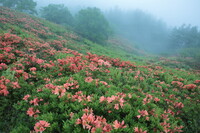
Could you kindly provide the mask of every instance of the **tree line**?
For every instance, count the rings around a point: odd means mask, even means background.
[[[68,8],[61,4],[50,4],[47,6],[42,8],[40,12],[42,17],[46,19],[55,23],[60,24],[65,26],[69,26],[73,28],[77,33],[90,40],[97,43],[101,44],[105,44],[107,39],[111,35],[111,31],[112,31],[108,21],[107,20],[101,11],[101,10],[95,7],[93,8],[89,7],[85,9],[82,9],[77,13],[73,16],[69,10]]]

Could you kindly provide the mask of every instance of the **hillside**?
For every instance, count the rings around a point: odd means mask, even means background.
[[[0,132],[22,133],[35,132],[70,132],[77,133],[81,132],[85,133],[90,132],[111,132],[115,133],[124,132],[124,133],[169,132],[173,133],[180,132],[200,132],[200,115],[198,111],[200,110],[200,98],[199,94],[200,90],[200,75],[191,71],[170,68],[163,65],[155,65],[157,60],[148,56],[148,59],[135,55],[146,55],[129,45],[125,45],[121,42],[114,38],[109,41],[110,46],[101,46],[79,36],[71,30],[38,18],[30,16],[2,7],[0,9],[0,112]],[[165,59],[159,59],[165,61]]]

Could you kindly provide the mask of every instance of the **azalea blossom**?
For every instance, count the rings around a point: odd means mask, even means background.
[[[119,104],[115,104],[114,109],[119,110]]]
[[[193,89],[197,87],[195,84],[189,84],[187,85],[186,85],[182,88],[189,89]]]
[[[134,128],[134,133],[147,133],[147,131],[142,131],[142,129],[137,127]]]
[[[195,83],[198,83],[196,84],[200,83],[200,80],[195,80],[194,84]]]
[[[99,82],[105,85],[108,85],[108,83],[104,81],[101,81]]]
[[[154,98],[155,103],[156,102],[160,101],[160,99],[158,98]]]
[[[2,95],[7,96],[9,94],[9,90],[8,92],[7,87],[3,87],[5,88],[0,88],[0,94],[4,94]]]
[[[36,67],[32,67],[31,69],[30,67],[30,71],[36,71],[37,70]]]
[[[30,107],[27,111],[27,115],[29,115],[31,117],[37,113],[41,113],[40,112],[38,109],[36,110],[35,111],[33,107]]]
[[[46,128],[46,127],[50,127],[50,123],[49,123],[45,121],[41,120],[35,124],[34,129],[36,132],[42,132],[47,129]]]
[[[138,112],[139,112],[141,116],[147,116],[148,114],[149,113],[145,110],[140,110],[142,111],[138,110]]]
[[[37,106],[39,104],[37,103],[44,100],[42,99],[34,98],[36,99],[34,99],[29,102],[30,104],[34,104],[34,106]]]
[[[180,109],[184,107],[184,104],[181,102],[175,102],[174,105],[176,108],[180,108]]]
[[[89,83],[93,81],[92,77],[87,77],[84,79],[86,80],[84,81]]]
[[[18,82],[12,82],[12,86],[14,89],[17,88],[21,88]]]
[[[102,96],[100,98],[100,103],[106,100],[106,97]]]
[[[30,96],[29,94],[28,94],[24,96],[23,100],[27,101]]]
[[[126,128],[126,125],[124,125],[124,121],[120,122],[122,123],[118,122],[118,120],[115,120],[113,123],[113,125],[114,129],[125,128]]]

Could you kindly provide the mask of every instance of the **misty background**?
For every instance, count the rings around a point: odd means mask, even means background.
[[[161,19],[166,22],[169,26],[179,26],[183,24],[190,24],[196,26],[200,26],[200,7],[199,9],[200,1],[198,0],[33,0],[36,1],[39,7],[47,6],[49,4],[64,4],[70,9],[76,11],[76,9],[88,7],[97,7],[104,11],[112,9],[116,7],[117,7],[123,10],[123,11],[139,9],[143,11],[151,14],[156,17],[156,18]]]

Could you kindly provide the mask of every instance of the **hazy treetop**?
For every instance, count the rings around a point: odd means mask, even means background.
[[[200,4],[200,0],[34,0],[37,1],[39,6],[45,6],[49,4],[50,3],[59,4],[63,3],[67,6],[79,6],[84,7],[91,6],[95,6],[105,10],[108,10],[112,8],[118,7],[124,10],[136,9],[140,9],[147,12],[152,14],[157,17],[162,19],[167,22],[168,25],[173,26],[179,26],[183,24],[184,23],[189,24],[196,25],[200,28],[200,10],[199,6]]]

